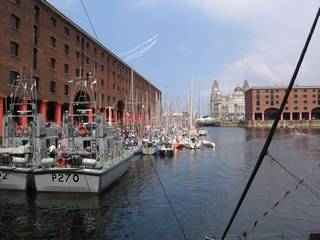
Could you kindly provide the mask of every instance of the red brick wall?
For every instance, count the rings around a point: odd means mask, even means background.
[[[81,56],[83,53],[83,72],[85,76],[88,72],[95,73],[97,80],[97,106],[102,107],[116,105],[119,100],[125,101],[130,95],[130,86],[131,72],[130,68],[113,54],[91,38],[82,30],[65,18],[59,13],[53,9],[49,5],[38,0],[22,0],[21,6],[17,6],[10,0],[0,0],[0,75],[1,93],[8,96],[10,94],[9,79],[9,73],[11,69],[18,72],[22,71],[24,76],[28,78],[32,69],[34,76],[39,78],[39,99],[45,99],[49,101],[68,103],[71,98],[69,89],[69,95],[64,96],[64,86],[66,82],[76,76],[76,68],[81,69]],[[156,92],[161,93],[153,85],[149,86],[149,84],[142,76],[135,72],[134,75],[134,90],[140,102],[145,105],[142,101],[147,101],[146,92],[151,91],[151,101],[154,109]],[[14,41],[20,44],[19,57],[10,56],[10,41]],[[10,26],[10,17],[12,13],[20,18],[20,27],[18,31],[14,29]],[[36,69],[33,69],[33,49],[38,48],[38,65]],[[37,25],[39,36],[37,45],[33,45],[33,27]],[[33,10],[35,5],[40,8],[40,16],[39,21],[35,21],[33,15]],[[56,69],[52,71],[49,67],[49,58],[56,58]],[[51,35],[56,39],[56,48],[49,47],[49,41]],[[56,92],[52,93],[49,87],[50,81],[56,81]],[[57,23],[56,27],[50,26],[50,18],[55,17]],[[64,74],[64,64],[69,64],[69,74]],[[64,27],[68,27],[70,33],[68,37],[64,35]],[[64,54],[64,46],[66,43],[69,47],[69,54]],[[76,59],[76,51],[80,51],[80,59]],[[81,42],[84,38],[84,49],[81,48]],[[76,39],[78,34],[80,38],[80,45]],[[100,101],[102,94],[104,95],[104,102]],[[86,64],[86,57],[89,57],[89,64]],[[95,61],[98,67],[94,71]],[[89,42],[89,49],[85,46]],[[103,64],[104,71],[100,68]],[[102,86],[102,79],[104,83]]]

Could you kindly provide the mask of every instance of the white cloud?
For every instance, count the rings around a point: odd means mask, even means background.
[[[218,76],[218,80],[224,85],[225,90],[232,91],[236,83],[248,79],[252,86],[253,85],[287,84],[290,79],[297,61],[306,39],[317,10],[319,1],[277,0],[262,1],[258,0],[188,0],[188,4],[194,8],[200,10],[204,13],[213,21],[222,23],[226,25],[236,25],[249,32],[252,37],[247,44],[247,48],[244,55],[230,63],[226,63],[223,72]],[[301,79],[299,83],[304,84],[317,83],[320,73],[316,63],[320,61],[320,47],[318,46],[320,30],[317,30],[300,73]],[[320,29],[320,22],[317,28]]]

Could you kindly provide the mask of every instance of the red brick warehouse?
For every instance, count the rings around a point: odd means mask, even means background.
[[[277,112],[280,107],[281,102],[285,94],[287,88],[279,86],[272,86],[267,87],[253,87],[249,89],[245,92],[245,105],[246,119],[251,121],[268,120],[273,120],[275,117]],[[320,86],[295,86],[290,93],[288,101],[283,112],[281,116],[281,120],[320,120]]]
[[[126,104],[130,101],[131,69],[128,65],[50,4],[44,0],[0,0],[0,85],[0,117],[1,123],[4,111],[5,98],[11,94],[10,85],[21,73],[26,78],[31,77],[31,72],[37,83],[38,109],[45,121],[54,121],[61,125],[62,112],[69,110],[69,102],[74,96],[70,96],[71,92],[67,81],[75,77],[86,76],[93,72],[97,80],[97,86],[94,95],[99,110],[106,115],[106,119],[112,118],[114,122],[121,123],[125,120],[124,111]],[[161,101],[161,92],[137,72],[133,71],[134,98],[137,103],[135,109],[136,116],[134,121],[143,121],[152,116],[155,112],[157,101]]]

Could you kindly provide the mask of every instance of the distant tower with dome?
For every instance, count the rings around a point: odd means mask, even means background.
[[[247,80],[244,81],[242,87],[238,83],[231,95],[223,95],[220,91],[219,85],[217,80],[214,80],[211,91],[209,109],[209,115],[220,120],[233,121],[238,121],[244,119],[245,115],[245,92],[250,88],[249,84]]]
[[[219,117],[221,110],[221,103],[222,97],[221,99],[221,94],[218,82],[217,80],[214,80],[213,83],[210,96],[209,113],[210,116],[215,118],[219,118]]]

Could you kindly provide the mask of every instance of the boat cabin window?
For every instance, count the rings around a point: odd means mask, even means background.
[[[91,141],[87,140],[85,141],[83,141],[83,148],[86,148],[91,146]]]
[[[26,145],[30,142],[28,140],[22,140],[22,145]]]

